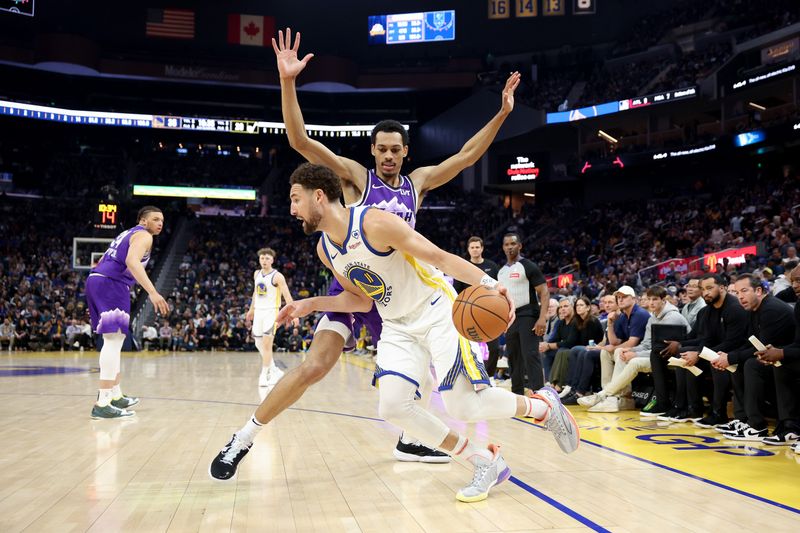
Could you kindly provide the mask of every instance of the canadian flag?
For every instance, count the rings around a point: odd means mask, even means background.
[[[274,34],[275,28],[275,22],[273,17],[242,14],[228,14],[228,42],[232,44],[237,44],[255,46],[267,46]]]

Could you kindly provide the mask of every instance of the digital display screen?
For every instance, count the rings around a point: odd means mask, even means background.
[[[689,87],[689,88],[666,91],[649,95],[600,104],[571,110],[553,113],[547,113],[546,120],[547,124],[570,122],[639,108],[652,105],[667,103],[673,101],[697,97],[697,87]]]
[[[742,133],[735,136],[734,141],[735,146],[742,147],[758,143],[766,139],[766,133],[762,130],[754,130],[754,131]]]
[[[509,184],[513,183],[526,184],[534,184],[543,177],[544,170],[547,166],[548,155],[544,153],[530,154],[525,155],[519,154],[513,154],[502,156],[498,156],[497,163],[497,176],[494,182],[500,184],[500,183]]]
[[[141,185],[135,184],[133,187],[133,196],[140,196],[179,197],[188,198],[203,198],[233,200],[256,201],[256,190],[244,188],[240,189],[197,187],[166,186],[146,185]]]
[[[400,44],[455,40],[455,10],[368,16],[369,44]]]
[[[98,204],[96,220],[94,227],[98,229],[116,229],[118,224],[118,204],[102,202]]]
[[[136,114],[68,109],[9,101],[0,100],[0,115],[75,124],[127,127],[157,128],[251,134],[285,134],[285,124],[281,122],[256,121],[252,120],[186,117]],[[327,125],[305,124],[308,135],[345,136],[358,137],[369,136],[375,125]],[[410,126],[403,125],[408,130]]]
[[[8,11],[17,14],[34,17],[34,0],[0,0],[0,11]]]

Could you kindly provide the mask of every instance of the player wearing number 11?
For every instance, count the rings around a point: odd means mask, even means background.
[[[510,473],[496,445],[477,446],[415,402],[415,397],[432,364],[435,368],[442,400],[449,415],[464,421],[474,421],[525,416],[533,417],[552,432],[562,450],[568,454],[578,448],[579,428],[552,388],[539,389],[531,398],[493,387],[476,390],[475,384],[488,384],[488,379],[469,342],[458,334],[451,318],[455,290],[444,280],[443,271],[470,285],[482,285],[496,289],[508,299],[507,290],[470,262],[442,250],[390,213],[364,206],[347,208],[341,205],[341,188],[338,177],[327,167],[305,163],[293,173],[290,180],[291,214],[302,220],[305,233],[323,232],[317,246],[319,257],[346,290],[335,296],[309,298],[286,304],[276,319],[281,323],[318,311],[334,312],[369,311],[374,304],[383,320],[383,331],[378,346],[375,377],[379,382],[379,411],[382,418],[416,436],[424,444],[469,461],[475,467],[473,480],[458,492],[457,499],[464,502],[484,500],[492,487],[508,478]],[[513,302],[509,299],[509,321],[513,321]]]

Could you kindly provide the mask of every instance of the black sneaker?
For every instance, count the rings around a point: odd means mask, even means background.
[[[729,423],[728,417],[722,417],[715,413],[711,413],[711,414],[694,422],[694,426],[695,425],[699,427],[708,429],[717,428],[721,426],[725,425]]]
[[[660,415],[664,415],[669,409],[668,406],[659,404],[654,397],[639,413],[640,416],[645,417],[656,417]]]
[[[562,399],[562,404],[567,405],[578,405],[578,396],[576,392],[572,391],[564,397]]]
[[[671,419],[676,416],[682,413],[682,410],[675,407],[669,409],[663,414],[657,416],[657,420],[666,421],[672,421]]]
[[[715,430],[721,433],[731,432],[739,429],[743,426],[748,426],[741,421],[737,419],[734,419],[725,424],[713,426]]]
[[[754,442],[763,442],[763,438],[768,437],[768,428],[758,429],[753,428],[747,424],[742,424],[737,430],[729,432],[723,433],[723,437],[730,440]]]
[[[115,407],[119,409],[126,409],[135,405],[139,403],[139,398],[133,397],[129,397],[124,395],[119,398],[111,400],[110,404]]]
[[[436,463],[450,463],[451,457],[445,453],[439,451],[425,446],[418,442],[408,444],[399,439],[395,449],[393,451],[393,455],[398,461],[409,462]]]
[[[236,473],[239,462],[246,456],[252,446],[252,442],[246,444],[242,441],[240,441],[235,433],[231,440],[219,453],[212,462],[209,469],[209,473],[212,478],[223,481],[230,480]]]
[[[764,438],[762,442],[766,444],[773,445],[792,445],[800,440],[800,435],[792,431],[783,431],[785,432],[776,433],[771,436]]]
[[[686,410],[682,410],[674,416],[670,417],[670,421],[675,422],[693,422],[702,418],[702,413],[692,412]]]

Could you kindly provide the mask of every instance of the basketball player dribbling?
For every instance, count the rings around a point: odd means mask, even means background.
[[[491,488],[509,477],[510,471],[495,444],[481,447],[471,443],[467,437],[454,431],[414,400],[420,385],[428,376],[431,363],[435,366],[439,389],[446,411],[455,418],[468,422],[522,416],[532,417],[552,432],[560,448],[566,453],[576,451],[579,441],[578,426],[553,389],[546,386],[528,397],[495,387],[485,387],[477,392],[475,386],[489,384],[488,378],[469,342],[458,334],[451,317],[455,291],[444,279],[443,271],[469,285],[482,285],[496,289],[508,299],[512,322],[514,305],[503,286],[468,261],[443,251],[391,214],[366,206],[346,208],[341,205],[341,188],[338,177],[327,167],[304,163],[291,176],[291,214],[302,220],[305,233],[324,232],[316,247],[319,257],[334,274],[345,290],[337,295],[304,299],[285,306],[278,315],[278,324],[317,311],[368,311],[375,306],[383,320],[383,333],[378,345],[375,379],[379,381],[379,411],[382,418],[418,437],[424,444],[469,461],[475,467],[472,481],[457,493],[457,500],[469,503],[486,499]],[[211,474],[235,473],[237,465],[248,452],[259,427],[249,422],[211,464]],[[230,465],[223,460],[230,454]]]
[[[273,267],[276,252],[270,248],[264,248],[257,251],[260,268],[254,272],[254,289],[250,307],[246,315],[246,322],[252,322],[252,333],[255,340],[255,344],[262,358],[262,370],[258,380],[259,387],[265,387],[274,386],[284,373],[274,364],[273,351],[274,334],[276,329],[275,320],[280,307],[281,295],[287,305],[293,301],[284,276]],[[299,319],[293,324],[299,328]]]
[[[123,395],[121,388],[121,368],[120,361],[123,344],[129,330],[130,316],[130,289],[138,282],[147,293],[157,312],[164,316],[169,315],[169,307],[166,301],[156,290],[144,269],[149,260],[154,236],[159,235],[163,228],[164,218],[160,208],[145,205],[137,214],[138,224],[118,235],[110,245],[98,263],[91,271],[86,282],[86,295],[93,331],[104,336],[99,358],[100,380],[97,400],[90,415],[95,419],[125,418],[136,414],[128,408],[138,403],[140,399]]]
[[[330,168],[340,177],[345,204],[373,206],[398,215],[413,228],[416,220],[416,212],[426,193],[445,184],[466,168],[473,165],[487,150],[514,105],[514,92],[521,78],[517,72],[510,75],[503,90],[500,111],[455,154],[438,165],[418,168],[407,175],[400,174],[403,161],[408,153],[408,134],[400,123],[389,120],[380,122],[372,131],[371,140],[375,168],[369,171],[356,161],[336,155],[321,143],[308,137],[296,92],[295,81],[313,55],[308,53],[301,61],[297,54],[300,43],[299,32],[292,47],[291,30],[287,27],[286,34],[279,32],[278,41],[272,40],[281,82],[282,110],[290,145],[312,163],[321,164]],[[366,313],[328,313],[321,319],[306,357],[300,365],[286,374],[269,393],[253,418],[255,424],[266,424],[300,398],[308,387],[322,379],[338,361],[346,342],[354,343],[353,331],[360,331],[362,325],[366,326],[375,342],[381,337],[381,319],[374,309]],[[401,434],[393,453],[398,460],[432,463],[449,462],[449,456],[421,445],[413,436]],[[429,401],[433,383],[430,377],[422,386],[420,402],[426,405]],[[331,284],[330,295],[343,291],[337,281]]]

